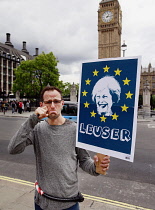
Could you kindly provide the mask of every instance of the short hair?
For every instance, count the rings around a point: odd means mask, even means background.
[[[62,91],[58,88],[54,86],[46,86],[46,88],[45,86],[41,92],[40,99],[41,102],[45,101],[44,100],[44,93],[47,91],[54,91],[55,90],[59,92],[61,96],[61,100],[63,98],[62,95]]]
[[[92,100],[95,102],[96,97],[97,93],[101,91],[106,88],[108,88],[110,93],[112,96],[113,103],[114,102],[118,102],[120,100],[121,88],[117,80],[112,76],[106,76],[97,81],[93,89],[92,94]]]

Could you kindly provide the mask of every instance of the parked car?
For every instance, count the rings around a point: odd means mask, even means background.
[[[77,122],[77,114],[78,104],[77,102],[65,101],[64,100],[64,105],[62,110],[62,114],[65,118],[75,122]],[[41,120],[45,120],[47,118],[44,118]]]
[[[77,122],[77,116],[78,104],[77,102],[65,101],[64,100],[64,105],[62,111],[62,115],[67,119],[71,120],[75,122]]]

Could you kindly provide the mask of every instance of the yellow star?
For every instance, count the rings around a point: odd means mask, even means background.
[[[106,64],[106,67],[102,68],[104,69],[104,72],[108,72],[110,68],[110,66],[109,68]]]
[[[132,80],[128,80],[127,76],[125,80],[121,80],[124,82],[124,85],[129,85],[129,82]]]
[[[118,67],[117,70],[113,71],[115,72],[115,76],[118,75],[120,76],[120,74],[122,71],[122,69],[121,71]]]
[[[99,70],[98,72],[95,68],[95,72],[94,70],[93,73],[94,75],[92,76],[98,76]]]
[[[116,121],[119,116],[118,114],[117,116],[115,112],[112,116],[112,120],[114,120],[115,119]]]
[[[86,81],[85,79],[86,85],[90,85],[91,80],[89,80],[89,77]]]
[[[85,102],[84,105],[85,107],[83,108],[89,108],[90,102],[89,104],[86,100],[86,104]]]
[[[122,110],[122,112],[125,111],[127,112],[127,109],[130,107],[127,107],[124,103],[124,106],[121,106]]]
[[[104,121],[108,118],[104,117],[104,114],[101,118],[100,116],[101,120],[102,123],[102,121],[106,122]]]
[[[88,91],[87,93],[85,89],[82,93],[84,95],[82,96],[87,96]]]
[[[132,95],[134,94],[130,93],[130,90],[127,94],[126,92],[126,97],[127,95],[126,100],[128,98],[132,99]]]
[[[91,117],[95,117],[96,113],[94,111],[94,109],[91,113],[90,111]]]

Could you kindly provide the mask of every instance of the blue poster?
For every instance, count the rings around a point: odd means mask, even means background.
[[[128,161],[133,162],[136,136],[137,122],[137,115],[139,91],[141,62],[141,57],[121,58],[105,59],[92,62],[83,63],[82,65],[80,89],[79,94],[79,105],[77,129],[78,129],[76,146],[92,151]]]

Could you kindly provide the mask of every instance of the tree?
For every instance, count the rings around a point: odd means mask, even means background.
[[[151,110],[154,110],[155,108],[155,95],[153,95],[151,94],[150,102],[151,108]]]
[[[62,84],[63,86],[62,92],[63,96],[70,96],[70,92],[72,84],[68,82]],[[79,86],[78,82],[76,85],[75,83],[76,89],[78,92]],[[60,88],[61,90],[61,87]]]
[[[22,61],[20,65],[15,69],[14,68],[15,78],[16,78],[13,85],[13,92],[20,91],[20,94],[23,95],[25,94],[28,98],[38,98],[43,88],[48,85],[53,86],[60,86],[63,84],[62,83],[59,79],[59,72],[57,67],[58,61],[52,52],[48,53],[50,54],[45,54],[43,51],[43,53],[39,55],[35,58],[32,60]]]
[[[64,97],[65,96],[69,96],[70,95],[70,91],[71,87],[72,84],[68,82],[66,82],[65,84],[64,82],[64,87],[62,91]]]

